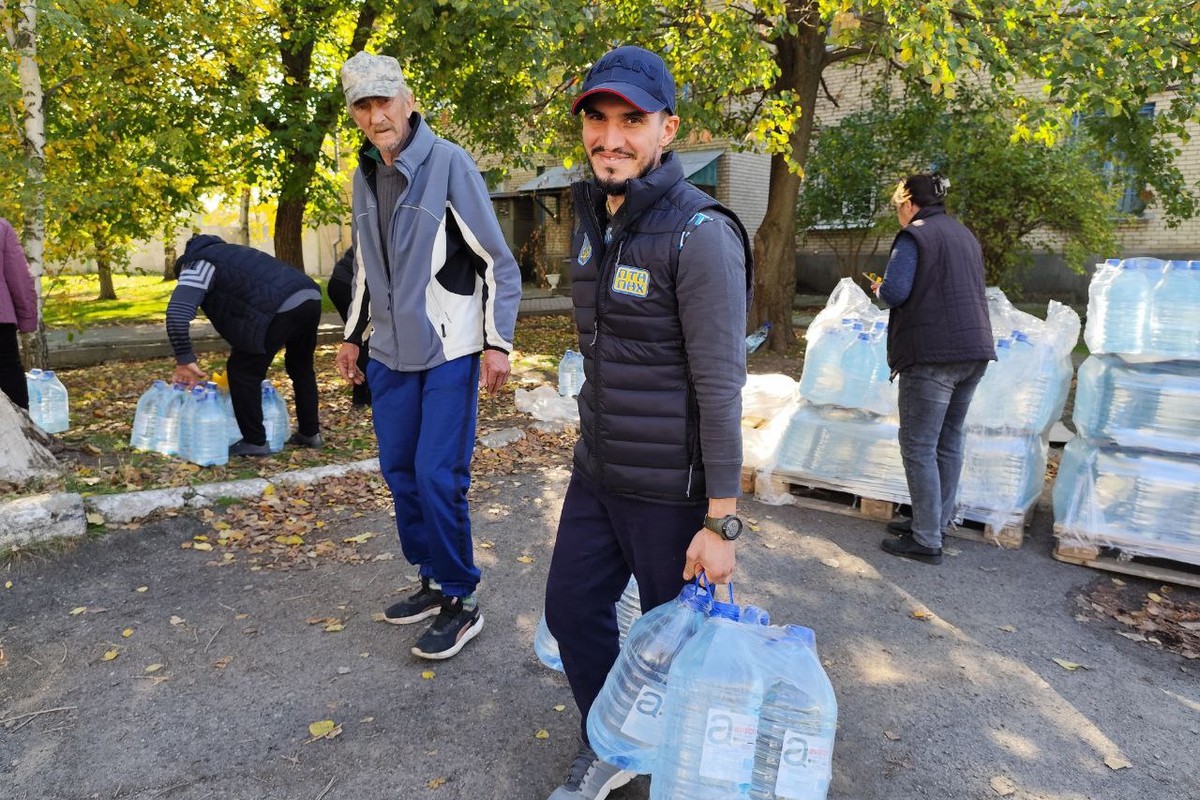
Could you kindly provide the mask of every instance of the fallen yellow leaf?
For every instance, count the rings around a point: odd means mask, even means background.
[[[1087,669],[1087,667],[1081,664],[1054,657],[1052,660],[1061,667],[1069,671],[1074,671],[1081,668]]]
[[[566,706],[562,704],[558,704],[553,707],[553,709],[557,712],[561,712],[565,710]]]
[[[145,673],[153,673],[158,671],[162,669],[164,665],[160,663],[155,663],[148,665],[145,669]]]
[[[176,626],[184,624],[185,620],[177,615],[172,615],[169,621],[171,625]]]
[[[311,736],[316,737],[326,736],[337,727],[336,723],[332,720],[324,720],[310,723],[308,729]]]
[[[13,581],[9,580],[5,582],[5,588],[10,590],[13,586]]]
[[[999,626],[999,629],[1006,632],[1013,633],[1017,631],[1014,625],[1009,624],[1007,625]]]
[[[344,625],[340,623],[335,623],[327,624],[324,628],[324,632],[339,632],[344,630]]]
[[[144,593],[148,591],[148,587],[146,586],[140,586],[142,587],[138,587],[135,591],[139,593]]]
[[[73,608],[68,614],[72,616],[77,616],[82,614],[86,612],[88,608],[85,606]]]
[[[213,545],[207,542],[195,542],[193,545],[193,549],[201,551],[213,551]]]
[[[1133,767],[1132,763],[1118,755],[1109,755],[1104,760],[1105,765],[1114,771]]]
[[[219,520],[212,525],[215,529],[224,531],[228,530],[232,527],[227,521]]]
[[[112,648],[104,653],[102,656],[102,661],[111,661],[118,657],[120,651],[116,648]]]
[[[549,735],[548,731],[544,729],[539,729],[535,734],[535,739],[548,739]]]
[[[99,513],[95,512],[90,512],[86,514],[86,520],[88,524],[98,526],[103,525],[105,521],[103,516]]]
[[[427,782],[427,788],[432,789],[436,789],[440,787],[446,783],[447,779],[443,777],[440,777],[428,780]]]
[[[488,540],[484,540],[479,542],[477,546],[483,549],[490,549],[494,547],[494,543]]]
[[[343,539],[343,543],[352,544],[362,544],[373,538],[376,534],[369,532],[354,536],[348,537]]]
[[[523,555],[516,558],[516,561],[522,563],[526,564],[533,563],[533,558],[527,555]]]
[[[276,490],[274,484],[268,484],[263,491],[262,495],[268,497],[274,495]]]
[[[432,680],[435,676],[435,672],[431,670],[426,670],[421,673],[421,677],[426,680]]]
[[[1147,593],[1148,598],[1154,602],[1159,603],[1163,601],[1162,597],[1158,594],[1154,592]]]
[[[934,615],[926,609],[922,608],[914,609],[909,613],[911,617],[918,620],[926,621],[934,618]]]
[[[300,545],[304,544],[304,539],[298,535],[293,534],[291,535],[274,537],[274,541],[281,544],[288,545]]]
[[[123,630],[121,635],[125,638],[131,637],[134,633],[134,629],[131,628],[127,628]]]
[[[901,738],[899,734],[893,733],[895,732],[884,730],[884,737],[891,741],[897,741]]]

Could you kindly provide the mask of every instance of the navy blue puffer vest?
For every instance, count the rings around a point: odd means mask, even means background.
[[[635,182],[625,200],[626,225],[607,246],[598,216],[606,197],[590,181],[573,185],[577,223],[573,242],[572,293],[586,379],[580,394],[581,437],[575,448],[575,467],[606,490],[660,502],[683,504],[705,502],[706,490],[699,440],[697,403],[691,383],[676,295],[676,282],[679,251],[698,213],[710,209],[723,213],[740,229],[746,253],[748,299],[752,260],[748,237],[735,216],[709,196],[686,182],[678,159],[668,152],[657,169]]]
[[[979,243],[964,225],[946,213],[943,206],[930,206],[921,209],[897,237],[910,234],[917,242],[919,255],[911,293],[904,303],[891,309],[888,330],[888,364],[893,371],[899,372],[914,364],[982,360],[994,360],[995,356],[985,293],[984,267]]]
[[[275,314],[284,301],[296,293],[307,289],[319,292],[319,286],[307,275],[267,254],[250,247],[227,243],[215,236],[201,235],[190,239],[175,266],[177,276],[185,264],[199,260],[209,261],[215,267],[209,289],[200,306],[219,334],[235,349],[254,354],[265,353],[266,332]]]

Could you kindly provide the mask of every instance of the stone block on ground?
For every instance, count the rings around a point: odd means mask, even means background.
[[[13,404],[6,395],[0,392],[0,484],[12,484],[19,488],[23,487],[33,480],[44,480],[60,476],[63,470],[49,449],[51,437],[36,426],[25,412]]]
[[[0,503],[0,550],[63,538],[82,537],[86,532],[87,524],[84,505],[80,495],[71,493],[57,493],[28,496]]]

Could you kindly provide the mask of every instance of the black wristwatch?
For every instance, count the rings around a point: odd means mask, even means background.
[[[730,514],[720,518],[705,516],[703,526],[721,536],[725,541],[734,541],[742,534],[744,526],[743,521],[735,515]]]

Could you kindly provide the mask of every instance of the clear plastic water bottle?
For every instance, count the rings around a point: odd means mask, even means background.
[[[751,354],[757,351],[768,338],[771,327],[771,323],[767,320],[757,329],[746,337],[747,354]]]
[[[44,417],[43,430],[51,434],[65,432],[69,427],[69,400],[68,391],[52,370],[46,370],[41,374],[40,389],[40,403]]]
[[[194,462],[195,444],[195,432],[196,414],[198,401],[204,394],[204,388],[200,385],[195,385],[185,393],[179,417],[179,442],[178,455],[185,460]]]
[[[832,753],[836,729],[837,703],[833,688],[816,654],[813,631],[800,626],[787,626],[780,637],[770,644],[770,672],[759,718],[750,796],[751,800],[825,800],[832,777]]]
[[[640,595],[635,577],[631,576],[615,608],[617,619],[620,646],[624,646],[630,627],[641,615]],[[561,672],[563,669],[557,641],[550,632],[543,612],[538,624],[534,639],[534,650],[540,661],[549,668]]]
[[[707,590],[692,583],[685,585],[676,599],[651,610],[633,624],[625,643],[588,715],[587,726],[589,742],[602,759],[623,769],[645,774],[651,773],[663,739],[663,713],[667,690],[667,676],[678,653],[700,628],[714,601]]]
[[[1148,274],[1161,270],[1163,262],[1152,258],[1133,258],[1122,261],[1119,268],[1103,267],[1097,270],[1089,287],[1089,298],[1085,339],[1091,352],[1139,354],[1144,351],[1148,316],[1153,286]]]
[[[544,611],[540,618],[535,632],[534,643],[534,650],[540,662],[548,668],[560,672],[564,671],[557,641],[549,631]]]
[[[853,320],[849,318],[842,318],[834,324],[830,324],[818,331],[811,330],[806,335],[808,343],[805,353],[799,390],[802,397],[813,404],[835,404],[839,399],[844,376],[841,366],[841,357],[850,339]]]
[[[202,389],[195,397],[191,430],[191,452],[189,460],[201,466],[222,465],[228,463],[228,446],[224,416],[221,410],[216,389]]]
[[[130,447],[136,450],[147,451],[152,450],[155,433],[159,425],[159,417],[162,407],[162,399],[164,394],[169,391],[165,382],[161,380],[155,380],[151,386],[139,399],[136,408],[130,439]]]
[[[33,423],[44,430],[45,426],[45,417],[43,413],[41,390],[42,390],[42,370],[38,368],[33,368],[26,373],[26,384],[29,401],[28,412]]]
[[[671,667],[664,716],[662,745],[652,773],[651,800],[711,800],[746,797],[751,787],[759,718],[764,692],[761,642],[770,634],[752,619],[751,624],[739,624],[737,607],[715,602],[712,614],[682,650]]]
[[[558,371],[558,390],[561,397],[574,397],[579,394],[585,379],[583,355],[576,351],[567,348],[559,364]]]
[[[174,383],[162,397],[162,404],[159,414],[159,424],[154,441],[154,450],[162,455],[174,456],[180,453],[180,436],[184,401],[186,396],[186,387],[180,383]]]
[[[1200,359],[1200,261],[1169,261],[1151,293],[1151,305],[1148,350],[1172,359]]]
[[[234,412],[231,394],[227,391],[219,391],[218,398],[226,423],[226,435],[229,446],[235,443],[243,437]]]
[[[289,434],[289,424],[286,405],[271,383],[264,380],[261,386],[263,422],[266,434],[266,441],[272,453],[281,451]]]
[[[865,332],[860,332],[848,342],[841,361],[844,377],[841,395],[837,404],[845,408],[868,408],[875,390],[876,360],[871,344],[870,335]]]

